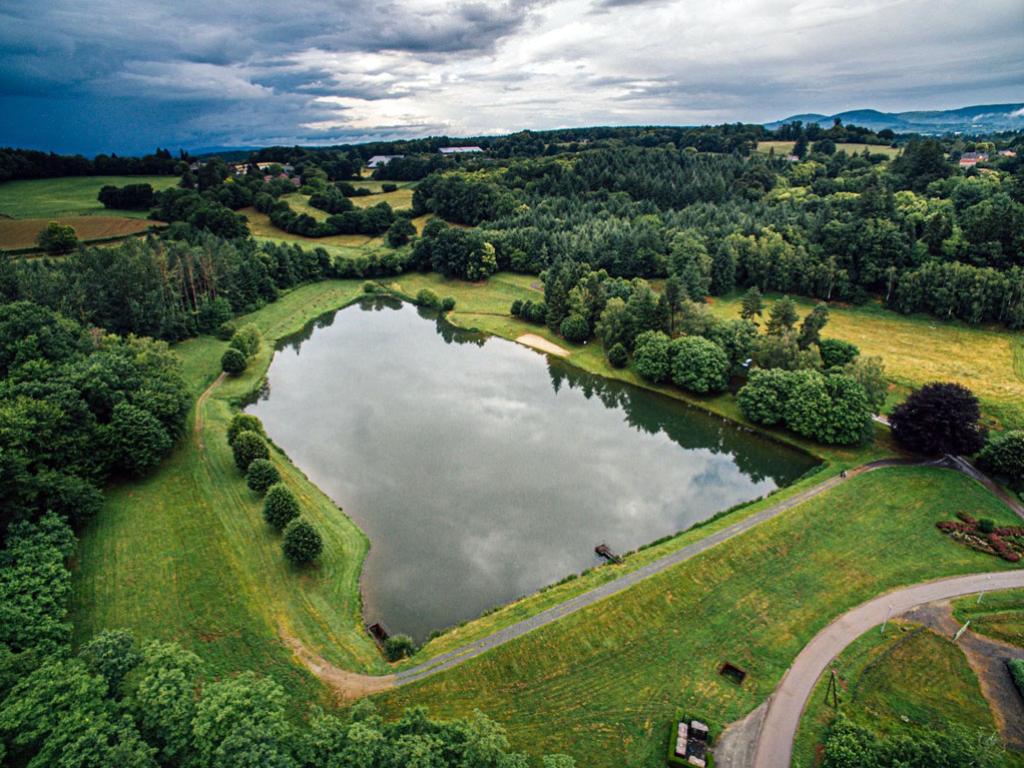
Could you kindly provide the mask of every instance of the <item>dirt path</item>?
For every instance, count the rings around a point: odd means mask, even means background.
[[[197,448],[201,451],[205,450],[205,445],[203,436],[204,420],[204,407],[206,402],[215,389],[220,385],[226,376],[226,373],[221,373],[202,393],[197,400],[195,406],[193,429],[193,433]]]
[[[544,352],[550,354],[562,357],[570,356],[570,352],[564,348],[536,334],[529,333],[518,336],[516,342]]]
[[[758,742],[754,753],[753,768],[782,768],[791,764],[793,743],[804,707],[820,676],[832,660],[862,634],[883,622],[927,603],[954,598],[983,591],[1024,587],[1024,569],[966,575],[927,582],[889,592],[860,605],[837,618],[814,637],[802,650],[769,699],[767,712],[758,733]]]
[[[1024,659],[1024,649],[1009,645],[967,630],[961,637],[958,643],[978,679],[983,694],[991,708],[1001,737],[1005,745],[1016,750],[1024,750],[1024,703],[1014,684],[1006,662],[1010,659]],[[917,608],[907,613],[904,618],[925,625],[945,637],[952,638],[961,627],[953,616],[949,601],[942,601]]]
[[[281,638],[297,657],[312,673],[329,686],[339,700],[348,701],[356,699],[395,687],[395,675],[372,676],[349,672],[334,665],[304,646],[298,639],[281,630]]]

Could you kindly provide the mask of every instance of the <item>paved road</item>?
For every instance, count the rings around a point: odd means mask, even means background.
[[[958,597],[983,591],[1024,587],[1024,570],[974,574],[931,581],[897,590],[880,596],[845,613],[817,634],[800,653],[772,695],[759,736],[753,764],[754,768],[787,768],[791,765],[793,743],[803,709],[819,678],[833,659],[862,634],[885,621],[926,603]]]
[[[869,463],[847,473],[847,477],[835,476],[800,493],[794,495],[642,567],[526,619],[509,626],[475,642],[438,656],[395,675],[395,685],[411,683],[455,666],[525,634],[625,590],[646,579],[663,572],[831,489],[857,475],[885,467],[907,465],[912,462],[896,459],[887,459]]]

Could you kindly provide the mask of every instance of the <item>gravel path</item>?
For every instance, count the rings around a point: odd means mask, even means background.
[[[791,765],[793,743],[804,707],[819,678],[833,659],[862,634],[887,620],[927,603],[954,598],[983,591],[1024,587],[1024,570],[974,574],[931,581],[893,591],[866,602],[842,615],[817,634],[800,653],[770,698],[767,712],[759,734],[752,768],[784,768]]]

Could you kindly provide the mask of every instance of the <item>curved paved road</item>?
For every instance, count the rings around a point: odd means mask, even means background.
[[[768,520],[836,486],[857,475],[886,467],[910,465],[914,462],[897,459],[886,459],[869,463],[848,472],[846,478],[838,475],[777,503],[631,572],[467,645],[428,660],[416,666],[395,674],[393,682],[397,685],[409,684],[462,663],[500,645],[629,588],[641,581],[675,566]],[[922,462],[926,465],[937,462]]]
[[[868,601],[842,615],[817,634],[800,653],[770,698],[766,715],[760,730],[753,764],[754,768],[787,768],[791,765],[793,743],[804,707],[819,678],[833,659],[858,637],[884,621],[924,604],[989,590],[1024,588],[1024,570],[974,574],[931,581],[896,590]]]

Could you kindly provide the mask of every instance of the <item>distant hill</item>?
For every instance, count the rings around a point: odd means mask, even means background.
[[[766,128],[773,130],[784,124],[799,120],[806,124],[815,122],[824,127],[830,126],[836,117],[845,123],[868,128],[875,131],[890,129],[898,133],[942,134],[951,132],[974,133],[1024,129],[1024,103],[1011,104],[977,105],[947,110],[924,111],[886,112],[870,109],[851,110],[831,115],[812,113],[794,115],[784,119],[764,124]]]

